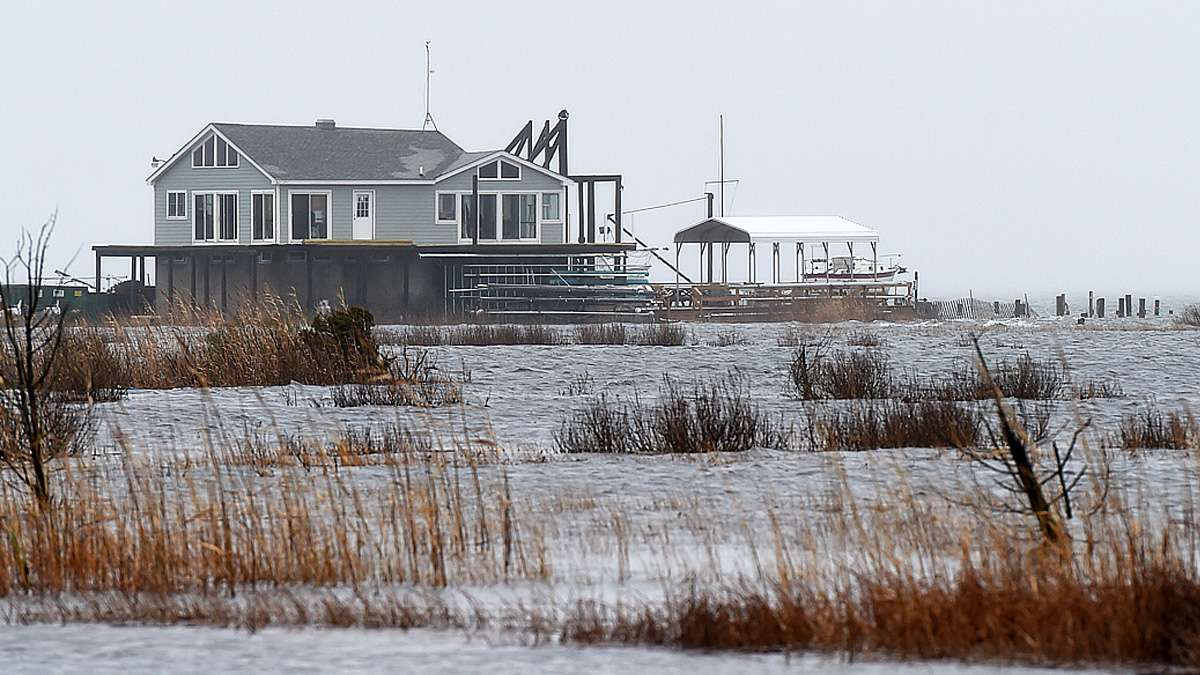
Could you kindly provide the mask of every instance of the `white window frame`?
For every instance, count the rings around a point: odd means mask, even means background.
[[[235,243],[240,240],[240,217],[241,201],[239,192],[235,190],[199,190],[191,192],[190,199],[194,201],[197,196],[212,195],[214,204],[214,239],[196,239],[194,219],[197,213],[196,208],[192,208],[192,218],[190,222],[191,236],[194,244],[201,245]],[[223,195],[234,195],[236,202],[234,225],[234,237],[230,239],[220,237],[221,225],[221,209],[219,197]]]
[[[240,152],[234,148],[232,143],[219,134],[213,133],[207,136],[197,144],[192,146],[190,150],[192,169],[221,169],[240,168]],[[226,144],[227,159],[226,164],[216,164],[216,150],[217,140]],[[207,164],[207,143],[211,138],[213,142],[213,150],[212,165]],[[195,151],[201,148],[201,164],[197,164]],[[235,162],[228,163],[228,153],[232,149]]]
[[[250,193],[250,238],[252,244],[268,244],[276,242],[279,236],[279,206],[276,191],[272,190],[252,190]],[[271,197],[273,202],[272,222],[273,236],[269,238],[263,238],[259,239],[254,237],[254,198],[256,195],[267,196]]]
[[[319,190],[301,189],[293,190],[289,189],[287,192],[287,202],[289,215],[288,220],[287,241],[304,241],[304,239],[300,240],[293,239],[294,226],[294,213],[292,207],[292,195],[325,195],[327,199],[327,217],[328,221],[327,234],[324,240],[332,240],[334,229],[333,205],[332,190]]]
[[[563,214],[563,193],[560,191],[542,191],[539,195],[539,217],[541,222],[557,224],[562,223],[564,219]],[[558,199],[558,214],[557,218],[546,218],[544,212],[546,197],[553,195]]]
[[[462,192],[448,191],[436,191],[434,208],[435,214],[435,222],[439,224],[453,224],[457,226],[460,222],[461,200],[461,196]],[[450,195],[454,196],[454,217],[448,220],[440,218],[440,203],[442,195]],[[468,192],[465,194],[472,194]]]
[[[478,176],[480,181],[495,182],[504,182],[502,181],[514,182],[522,180],[524,167],[519,163],[508,160],[502,157],[498,157],[476,167],[474,175]],[[495,164],[497,168],[497,176],[494,178],[486,178],[479,175],[480,169],[491,164]],[[517,176],[514,178],[507,178],[503,177],[501,162],[509,164],[517,168]]]
[[[545,190],[496,190],[479,191],[480,196],[487,195],[496,195],[496,239],[479,239],[480,245],[511,244],[517,244],[528,245],[541,243],[543,222],[555,222],[542,220],[541,205],[541,195]],[[503,195],[535,195],[535,236],[531,238],[507,239],[502,238],[503,218]],[[460,221],[462,213],[461,204],[463,196],[469,196],[473,194],[469,189],[460,191],[445,191],[438,194],[457,194],[456,202],[459,206],[459,217],[454,221],[460,244],[473,244],[472,238],[462,238]]]
[[[166,193],[166,214],[165,218],[168,220],[180,220],[185,221],[189,220],[188,216],[189,210],[188,202],[190,198],[189,193],[184,190],[168,190]],[[183,214],[171,215],[171,199],[173,195],[183,195]]]

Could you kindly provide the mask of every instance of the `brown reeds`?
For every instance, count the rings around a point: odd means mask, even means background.
[[[791,581],[764,590],[747,587],[710,591],[695,589],[671,599],[662,608],[620,607],[607,609],[593,604],[580,604],[565,618],[560,636],[567,642],[637,644],[712,650],[760,651],[797,650],[828,652],[857,657],[1079,664],[1096,662],[1193,666],[1200,662],[1200,583],[1192,566],[1140,547],[1127,556],[1128,568],[1105,564],[1096,576],[1047,559],[1017,558],[996,550],[996,558],[962,555],[958,574],[925,579],[900,570],[885,569],[854,575],[829,588]]]
[[[576,326],[574,334],[575,343],[583,345],[626,345],[628,333],[624,324],[616,323],[598,323],[596,324],[585,324]]]
[[[54,503],[46,512],[37,511],[27,494],[0,486],[0,522],[4,523],[4,546],[0,546],[0,597],[88,592],[226,594],[290,584],[315,586],[403,583],[439,587],[454,583],[492,582],[515,578],[539,578],[547,573],[530,533],[501,526],[504,518],[513,519],[513,506],[501,484],[484,487],[477,481],[464,481],[458,462],[467,462],[468,479],[475,466],[467,457],[445,462],[433,454],[418,462],[383,461],[391,476],[382,489],[363,488],[339,471],[310,470],[315,462],[298,462],[294,448],[286,448],[278,460],[267,463],[260,448],[254,458],[258,466],[273,466],[270,481],[230,469],[236,459],[214,449],[204,462],[158,466],[130,461],[99,482],[94,476],[60,475]],[[344,458],[378,452],[408,452],[408,441],[395,439],[372,446],[361,439],[335,452]]]
[[[1181,450],[1200,448],[1200,426],[1191,411],[1170,411],[1164,412],[1154,404],[1148,404],[1140,410],[1122,417],[1115,437],[1108,444],[1121,448],[1134,450],[1143,449],[1158,449]]]
[[[660,346],[669,347],[686,345],[688,337],[688,332],[684,325],[679,323],[651,323],[643,326],[632,332],[632,344],[647,346]]]
[[[818,451],[864,451],[888,448],[941,448],[974,447],[980,439],[980,414],[974,407],[953,402],[883,400],[879,401],[855,401],[844,407],[819,409],[813,413],[810,421],[812,449]]]
[[[827,342],[814,345],[803,344],[794,351],[789,366],[790,392],[802,400],[836,399],[873,399],[888,398],[894,394],[895,388],[890,361],[884,352],[873,350],[831,352]]]
[[[564,420],[555,436],[556,447],[563,453],[693,454],[721,452],[742,452],[755,447],[783,449],[792,447],[793,432],[790,426],[764,412],[751,401],[743,384],[732,377],[709,385],[695,384],[685,389],[666,377],[654,405],[621,400],[602,395],[592,398],[580,409],[574,411]]]
[[[412,346],[447,346],[544,345],[558,345],[566,343],[566,338],[559,329],[541,324],[466,324],[445,326],[405,326],[381,333],[381,338],[384,342]]]

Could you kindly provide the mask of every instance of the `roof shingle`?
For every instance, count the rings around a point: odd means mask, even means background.
[[[431,179],[462,163],[460,159],[467,153],[439,131],[361,128],[212,123],[214,127],[275,178],[281,180],[380,180]]]

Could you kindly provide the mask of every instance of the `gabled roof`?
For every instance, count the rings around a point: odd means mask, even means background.
[[[361,128],[213,123],[213,127],[258,164],[273,178],[280,181],[303,180],[411,180],[430,179],[443,173],[464,154],[463,149],[438,131]]]
[[[783,216],[745,217],[739,216],[710,218],[677,232],[674,237],[675,243],[724,242],[745,242],[758,241],[819,243],[826,242],[878,242],[879,234],[877,230],[851,221],[839,216]]]
[[[492,157],[502,157],[563,181],[568,178],[502,150],[467,152],[438,131],[318,126],[243,124],[217,122],[209,124],[152,173],[147,181],[152,183],[174,163],[188,156],[192,147],[209,133],[215,133],[225,139],[252,165],[274,182],[363,182],[430,181],[463,171]]]

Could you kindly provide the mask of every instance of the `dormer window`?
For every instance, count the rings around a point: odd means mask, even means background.
[[[234,168],[239,166],[239,159],[238,152],[233,148],[222,138],[214,134],[208,137],[193,150],[192,157],[192,168],[211,168],[215,167]]]
[[[482,180],[520,180],[521,177],[520,166],[514,163],[503,160],[497,160],[481,165],[478,169],[478,177]]]

